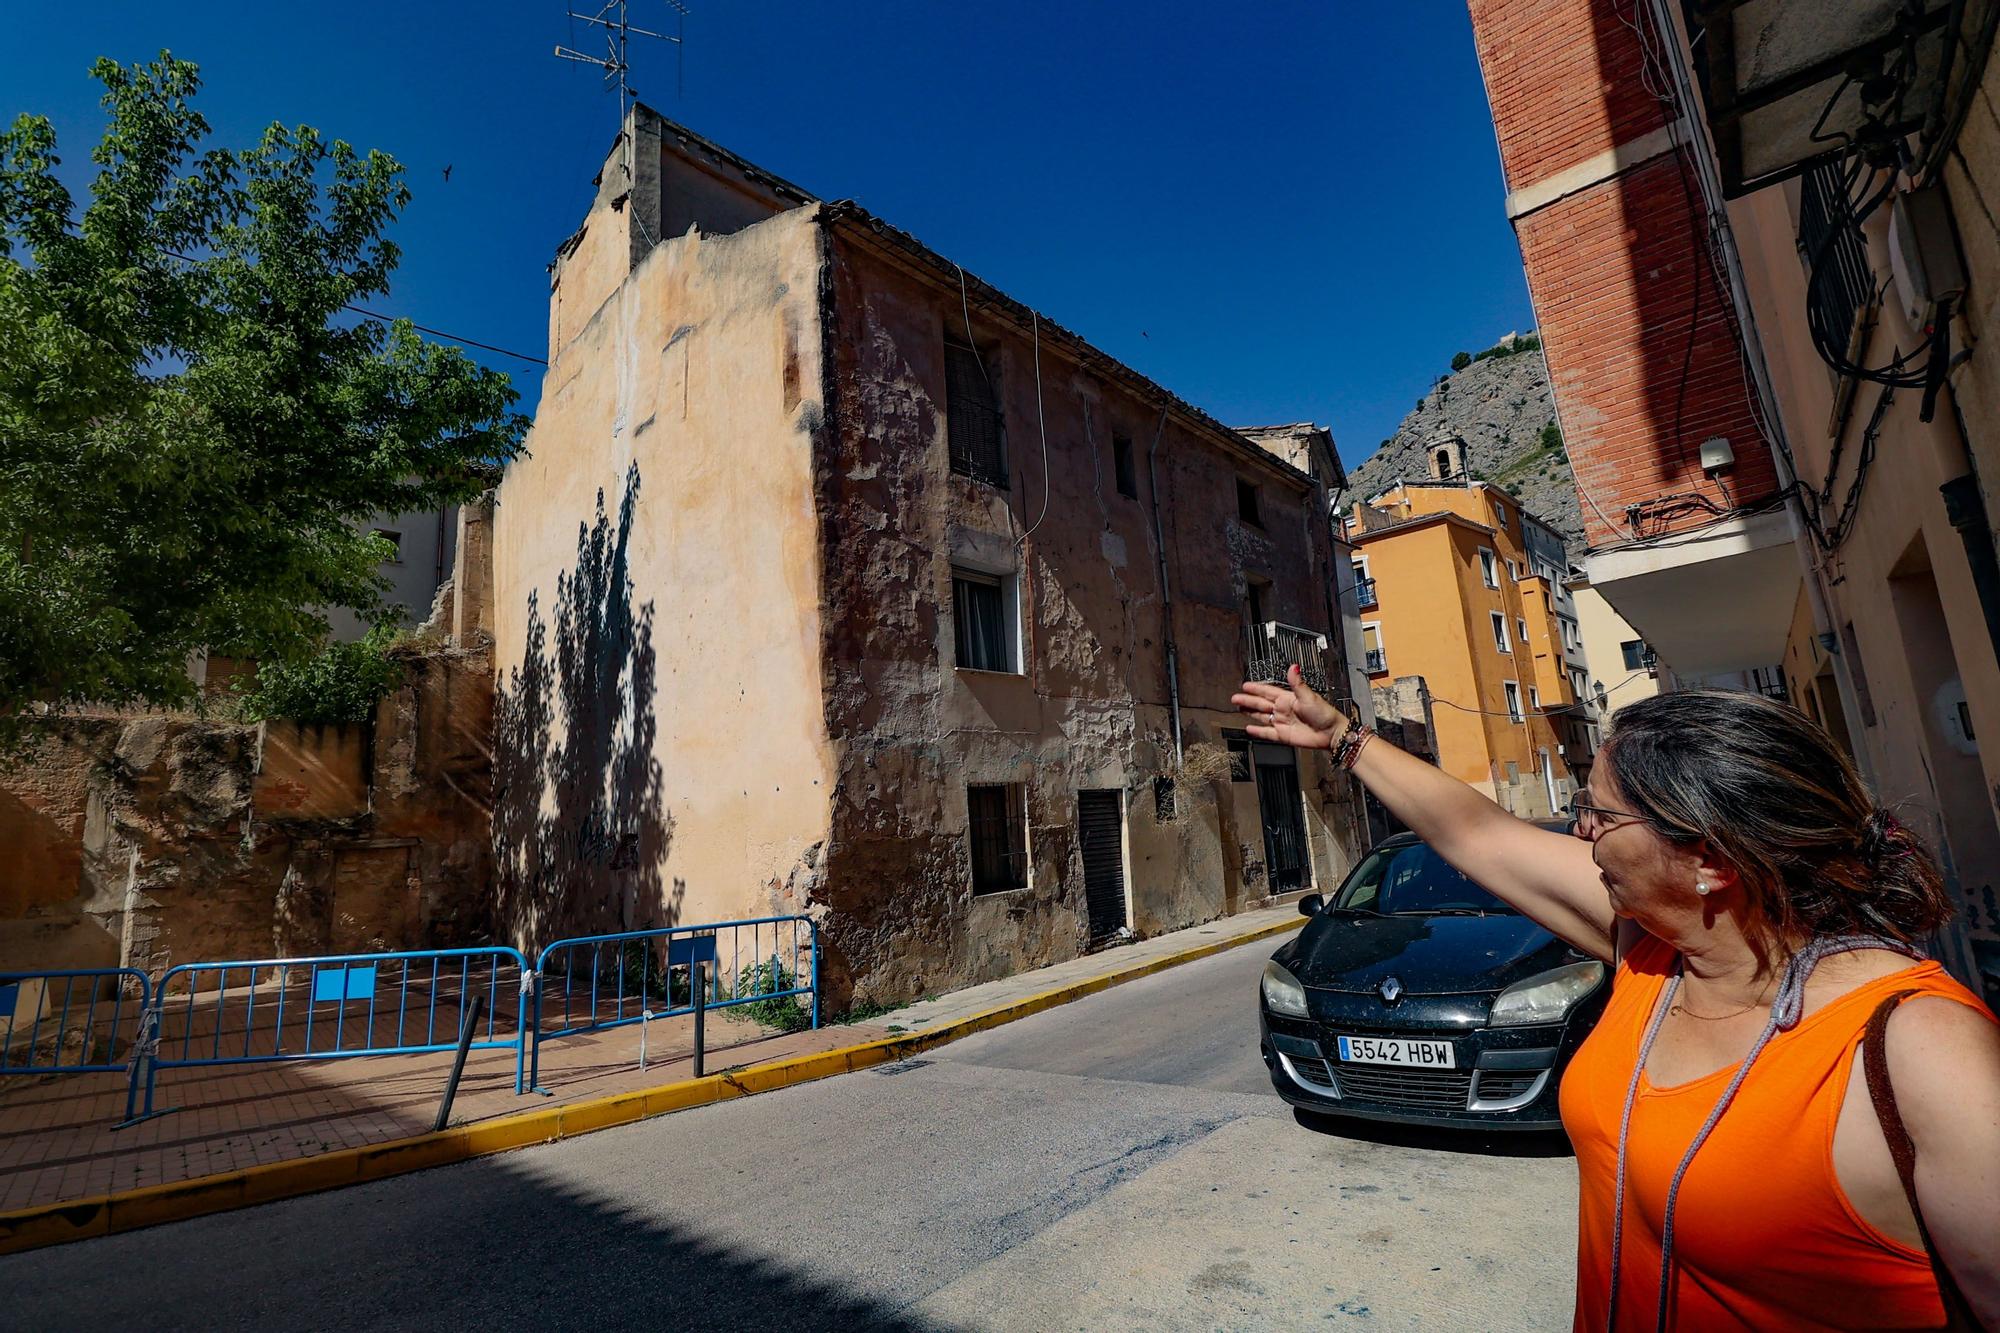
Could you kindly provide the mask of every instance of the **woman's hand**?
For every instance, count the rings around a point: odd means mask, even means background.
[[[1245,682],[1231,702],[1248,718],[1247,732],[1256,739],[1287,744],[1300,749],[1328,749],[1338,742],[1351,724],[1343,714],[1304,682],[1299,666],[1294,664],[1289,669],[1287,686],[1261,682]]]

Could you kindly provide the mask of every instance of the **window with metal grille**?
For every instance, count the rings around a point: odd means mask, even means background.
[[[1239,520],[1258,526],[1262,526],[1259,508],[1258,488],[1254,483],[1238,477],[1236,484]]]
[[[983,356],[971,347],[947,341],[945,345],[947,432],[952,471],[1004,489],[1010,484],[1005,447],[1003,418],[999,404],[998,373],[994,356]]]
[[[974,892],[983,894],[1022,888],[1027,884],[1027,853],[1024,786],[1014,785],[968,785],[968,831]]]
[[[1132,440],[1122,436],[1113,436],[1113,443],[1116,483],[1119,493],[1126,498],[1137,498],[1136,468]]]
[[[953,576],[956,664],[963,669],[1008,672],[1014,671],[1011,637],[1008,630],[1005,588],[999,577],[968,570],[954,569]]]
[[[1808,316],[1813,325],[1830,333],[1841,352],[1848,354],[1859,315],[1873,303],[1876,288],[1863,237],[1852,224],[1853,215],[1843,161],[1830,158],[1802,174],[1798,237],[1801,259],[1808,267]]]

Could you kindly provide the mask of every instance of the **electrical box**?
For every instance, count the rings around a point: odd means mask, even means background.
[[[1732,447],[1727,437],[1715,436],[1702,442],[1699,452],[1700,463],[1704,472],[1712,475],[1731,468],[1735,461]]]
[[[1888,236],[1892,276],[1904,313],[1914,329],[1922,330],[1930,321],[1932,309],[1940,300],[1961,298],[1968,284],[1948,204],[1941,185],[1933,184],[1917,190],[1892,197]]]

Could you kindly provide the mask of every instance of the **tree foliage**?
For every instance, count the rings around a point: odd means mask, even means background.
[[[425,343],[404,320],[383,327],[345,309],[387,291],[400,254],[386,233],[410,197],[397,161],[300,128],[272,125],[253,148],[209,147],[196,67],[165,54],[143,66],[96,62],[110,125],[90,156],[97,170],[81,209],[59,177],[56,136],[47,118],[25,114],[0,136],[0,718],[33,703],[181,704],[194,695],[186,661],[203,647],[280,663],[309,660],[323,645],[329,607],[381,618],[385,546],[362,522],[373,514],[429,510],[471,499],[519,448],[526,424],[506,375],[474,365],[460,349]]]
[[[1451,369],[1455,372],[1464,369],[1472,363],[1474,357],[1467,351],[1458,351],[1451,359]]]
[[[318,654],[302,660],[261,663],[254,686],[241,694],[244,715],[252,720],[279,718],[308,723],[361,723],[373,720],[379,700],[402,681],[402,665],[389,653],[398,635],[389,625],[376,626],[362,640],[330,644]]]

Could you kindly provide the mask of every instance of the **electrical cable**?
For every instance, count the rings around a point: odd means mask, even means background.
[[[1046,517],[1049,509],[1051,476],[1048,459],[1048,441],[1043,400],[1041,368],[1039,354],[1039,325],[1038,314],[1031,310],[1037,407],[1041,441],[1041,461],[1044,478],[1044,497],[1041,512],[1016,542],[1017,546],[1023,545]]]
[[[472,347],[547,367],[549,363],[544,359],[402,319],[414,330],[436,338],[449,339],[456,344]],[[386,324],[394,323],[403,318],[381,313],[353,303],[343,303],[340,309]],[[161,253],[190,264],[205,262],[184,253],[164,247],[159,247]],[[79,236],[83,234],[80,225],[73,221],[65,221],[63,228]]]
[[[1520,718],[1508,710],[1490,710],[1462,705],[1431,693],[1428,697],[1431,703],[1443,705],[1468,714],[1505,717],[1518,721],[1524,721],[1526,709]],[[1537,715],[1546,716],[1559,713],[1568,713],[1596,706],[1590,702],[1580,702],[1572,705],[1560,705],[1535,710]],[[1653,674],[1642,670],[1634,672],[1623,680],[1603,691],[1607,695],[1621,689],[1639,676]]]

